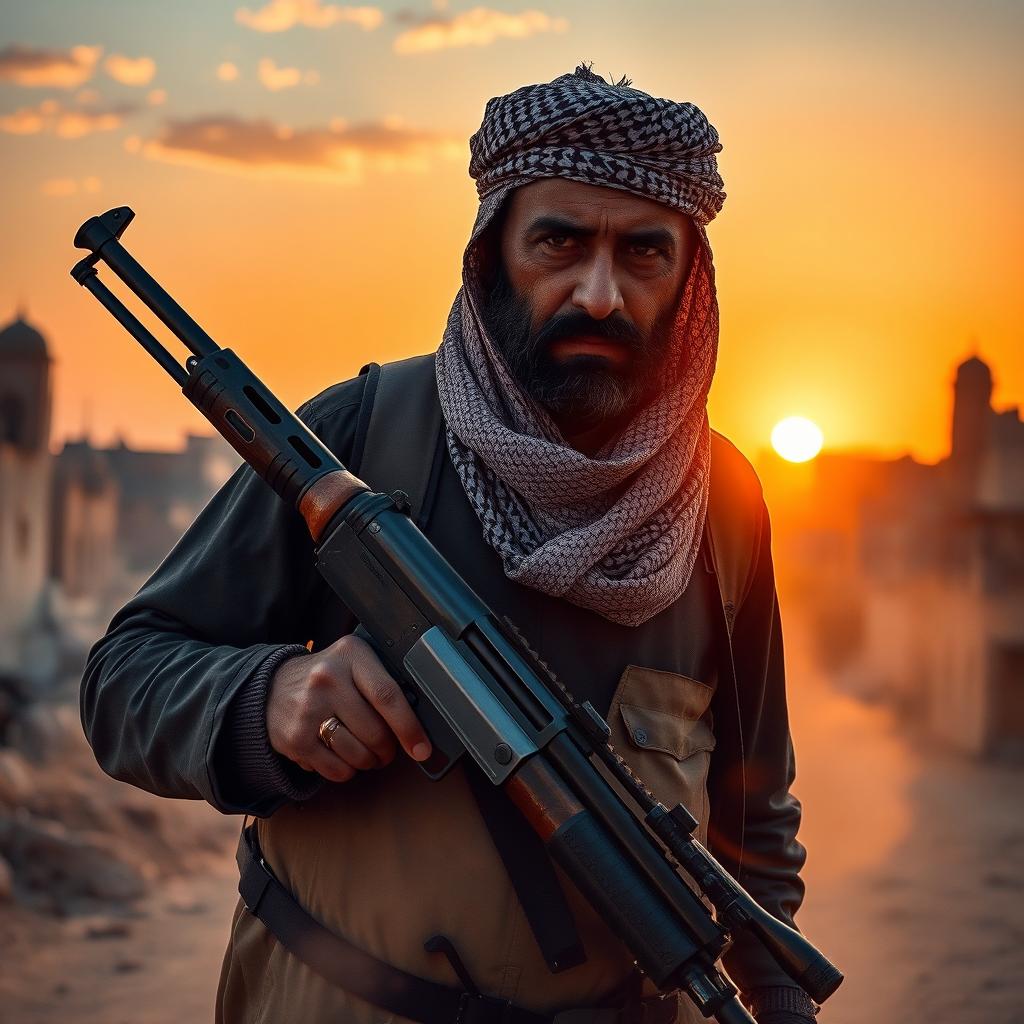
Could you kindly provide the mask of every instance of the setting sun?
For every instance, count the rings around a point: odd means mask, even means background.
[[[811,421],[803,417],[793,416],[784,419],[775,425],[771,435],[772,446],[781,457],[791,462],[805,462],[815,457],[821,450],[823,443],[823,434],[819,427]]]

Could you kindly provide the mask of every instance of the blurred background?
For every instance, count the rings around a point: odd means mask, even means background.
[[[727,205],[712,227],[723,328],[710,417],[756,464],[769,499],[783,612],[809,892],[798,922],[849,976],[818,1019],[829,1024],[1010,1024],[1024,1019],[1024,829],[1020,801],[1024,746],[1024,359],[1020,247],[1024,7],[1009,0],[878,2],[551,2],[534,7],[417,0],[355,7],[315,1],[8,0],[0,8],[0,809],[0,1004],[11,1021],[153,1022],[208,1019],[234,896],[233,840],[238,824],[203,805],[159,800],[101,776],[81,735],[75,693],[85,651],[237,463],[154,363],[69,277],[74,230],[89,216],[126,203],[138,213],[127,246],[221,345],[232,345],[293,406],[365,364],[435,349],[460,280],[461,256],[476,209],[466,146],[489,97],[568,72],[583,60],[652,94],[697,102],[720,131]]]

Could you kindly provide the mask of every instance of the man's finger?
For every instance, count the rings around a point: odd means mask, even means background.
[[[364,771],[379,767],[381,763],[375,753],[367,748],[343,723],[337,727],[330,736],[330,750],[337,756],[354,768]]]
[[[336,713],[353,737],[372,752],[382,766],[388,764],[393,760],[397,748],[394,734],[388,724],[367,701],[354,685],[346,688],[344,695],[336,699]],[[351,758],[345,757],[352,763]]]
[[[357,773],[356,769],[338,756],[321,743],[318,742],[318,748],[308,752],[307,763],[302,766],[313,771],[332,782],[342,783],[350,781]]]
[[[372,651],[367,650],[366,655],[354,659],[352,663],[353,682],[365,698],[387,723],[407,753],[417,761],[427,760],[431,751],[431,745],[426,733],[399,686]]]

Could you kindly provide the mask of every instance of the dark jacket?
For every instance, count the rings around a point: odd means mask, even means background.
[[[382,934],[376,917],[360,918],[358,909],[318,904],[345,885],[359,854],[356,834],[373,811],[374,797],[402,773],[409,786],[420,786],[419,773],[398,762],[384,772],[364,774],[345,786],[327,785],[270,750],[265,727],[266,687],[280,661],[329,644],[355,626],[352,616],[317,574],[305,523],[244,466],[214,498],[140,592],[118,613],[90,655],[82,684],[82,721],[100,764],[110,775],[161,795],[205,799],[223,812],[261,815],[261,840],[269,860],[304,904],[348,937],[405,968],[450,983],[445,964],[423,962],[413,948]],[[690,804],[721,861],[734,872],[744,849],[740,880],[766,909],[789,922],[802,899],[803,849],[795,839],[801,809],[788,790],[795,772],[786,708],[781,636],[771,560],[768,518],[758,487],[742,497],[758,527],[749,589],[736,614],[733,632],[738,690],[718,686],[722,651],[715,638],[718,598],[710,562],[701,558],[687,590],[675,604],[639,627],[618,626],[591,612],[509,582],[487,543],[447,458],[424,532],[495,610],[510,617],[573,692],[610,716],[614,739],[663,800]],[[337,384],[301,409],[301,416],[344,463],[350,462],[364,379]],[[222,978],[222,1007],[233,1000],[233,1019],[242,1019],[241,1005],[272,1000],[270,992],[253,993],[240,979],[266,974],[277,951],[238,930],[251,925],[239,911]],[[760,947],[742,937],[725,962],[742,992],[764,994],[766,1006],[793,1000],[793,985]],[[516,966],[475,963],[478,983],[507,998],[548,1009],[527,941]],[[600,996],[628,965],[598,937],[591,962],[604,969],[570,993],[551,980],[553,1006]],[[727,441],[715,436],[711,484],[728,476],[715,463],[754,478],[749,466]],[[304,1020],[339,1012],[336,992],[307,1004]],[[371,855],[367,853],[351,886],[373,885]],[[453,788],[453,820],[470,832],[474,826]],[[395,893],[395,907],[408,907],[421,890]],[[308,873],[303,852],[315,847],[320,868]],[[426,798],[442,808],[442,782]],[[473,864],[493,854],[484,838]],[[338,851],[337,863],[322,861],[324,848]],[[586,966],[558,976],[583,978]],[[425,885],[422,857],[414,874]],[[254,966],[254,947],[268,960]],[[738,782],[745,764],[746,793]],[[745,821],[742,836],[730,823]],[[486,894],[507,902],[507,892]]]

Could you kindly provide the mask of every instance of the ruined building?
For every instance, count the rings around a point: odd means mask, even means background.
[[[229,447],[218,438],[189,436],[181,452],[138,451],[121,442],[109,448],[96,447],[86,438],[67,441],[56,456],[49,449],[52,362],[44,336],[20,314],[0,332],[0,673],[17,674],[41,685],[54,677],[65,654],[73,655],[102,631],[108,617],[146,578],[239,461]]]
[[[48,617],[45,606],[50,552],[48,515],[51,489],[52,462],[49,449],[51,402],[51,361],[44,337],[19,314],[0,333],[0,672],[18,669],[43,677],[53,670],[38,642],[40,629],[45,630]]]
[[[933,466],[910,458],[888,459],[843,452],[826,453],[803,467],[763,466],[775,525],[776,561],[790,598],[809,619],[811,640],[821,661],[861,697],[888,701],[901,709],[908,720],[942,743],[972,754],[1024,754],[1024,425],[1016,408],[997,412],[992,406],[993,381],[990,367],[975,355],[955,369],[949,455]]]

